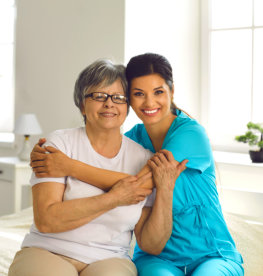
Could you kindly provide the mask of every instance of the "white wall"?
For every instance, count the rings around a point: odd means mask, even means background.
[[[43,1],[37,0],[17,0],[16,45],[15,94],[15,115],[16,119],[21,113],[28,113],[32,112],[36,114],[44,132],[42,136],[47,135],[50,131],[60,128],[65,128],[79,126],[83,120],[73,102],[73,91],[74,83],[80,71],[91,62],[98,58],[110,58],[118,62],[124,63],[124,0],[118,0],[76,0],[47,0]],[[0,155],[12,155],[15,150],[0,149]],[[21,143],[21,137],[17,137],[17,144]],[[32,137],[33,141],[39,137]]]
[[[174,100],[178,107],[182,108],[198,120],[200,119],[200,107],[201,103],[200,82],[200,0],[195,0],[126,0],[126,29],[125,36],[126,36],[125,59],[126,63],[132,56],[148,52],[155,52],[163,55],[168,58],[173,68],[175,89]],[[128,125],[132,118],[128,118],[126,124]],[[130,128],[125,126],[125,130]]]
[[[139,53],[154,50],[150,47],[158,39],[164,47],[158,49],[160,53],[166,55],[165,50],[170,49],[173,55],[167,55],[174,68],[176,92],[175,97],[177,104],[199,120],[200,99],[199,28],[199,0],[168,0],[162,1],[152,0],[136,1],[132,4],[137,6],[134,13],[126,13],[127,19],[134,24],[136,38],[127,28],[127,33],[131,37],[125,42],[125,1],[128,7],[133,1],[129,0],[58,0],[54,1],[50,0],[18,0],[17,7],[16,41],[15,100],[15,117],[17,118],[21,113],[30,112],[36,113],[44,132],[41,136],[46,136],[50,131],[60,128],[74,127],[82,124],[82,119],[73,102],[73,86],[79,72],[88,64],[97,58],[106,57],[111,58],[118,62],[124,62],[125,47],[128,51],[140,43],[148,43]],[[150,7],[156,7],[158,3],[161,14],[167,18],[167,31],[170,35],[162,36],[162,29],[158,28],[159,14],[153,14],[151,23],[140,29],[139,22],[144,23],[143,14],[150,14]],[[6,149],[0,148],[0,156],[15,155],[21,143],[22,137],[17,137],[15,143],[19,145],[14,149]],[[145,34],[145,28],[152,28],[154,35]],[[40,137],[32,137],[32,144]],[[173,10],[169,7],[173,2]]]
[[[172,63],[174,70],[175,93],[174,100],[177,105],[186,111],[200,122],[201,97],[200,82],[201,75],[200,68],[200,0],[175,0],[176,8],[172,16],[170,15],[175,23],[173,28],[170,29],[170,36],[174,31],[175,37],[172,46],[174,49],[174,57]]]

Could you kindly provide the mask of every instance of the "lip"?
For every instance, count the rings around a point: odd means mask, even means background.
[[[111,118],[116,116],[117,114],[116,113],[108,112],[102,112],[98,114],[100,114],[100,115],[107,118]]]
[[[154,116],[159,113],[160,109],[161,108],[157,108],[153,109],[143,109],[141,110],[144,115],[152,117],[153,116]]]

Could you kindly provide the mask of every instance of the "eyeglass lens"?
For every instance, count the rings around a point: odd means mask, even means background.
[[[107,101],[108,97],[110,97],[112,101],[112,102],[116,103],[120,103],[120,104],[128,102],[125,96],[124,95],[120,95],[116,94],[110,95],[106,93],[98,92],[94,92],[84,96],[87,97],[91,97],[93,100],[103,102]]]

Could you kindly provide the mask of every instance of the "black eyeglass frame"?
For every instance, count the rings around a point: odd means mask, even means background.
[[[100,102],[106,102],[110,96],[112,102],[118,104],[127,104],[128,102],[128,98],[126,96],[118,94],[113,94],[111,95],[104,92],[92,92],[90,93],[85,95],[84,97],[86,98],[90,97],[92,100]],[[101,100],[100,100],[93,98],[94,94],[101,94],[105,96],[105,98],[101,98]],[[115,97],[117,97],[115,96],[125,99],[125,102],[115,102],[117,101],[113,98]]]

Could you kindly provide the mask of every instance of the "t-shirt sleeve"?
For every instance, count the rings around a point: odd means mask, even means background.
[[[49,135],[45,144],[43,145],[46,146],[51,146],[62,151],[64,153],[68,155],[67,148],[67,144],[65,140],[66,139],[65,135],[59,135],[59,131],[55,131]],[[31,186],[33,186],[39,183],[48,182],[55,182],[65,184],[66,182],[66,177],[61,177],[53,178],[49,177],[45,178],[38,178],[36,177],[34,172],[33,171],[31,177],[30,182]]]
[[[204,129],[201,125],[195,124],[197,125],[190,125],[176,131],[172,133],[167,141],[163,147],[163,148],[172,152],[175,159],[180,162],[185,159],[189,160],[186,166],[189,168],[198,170],[203,173],[211,164],[213,161],[212,152],[209,140]]]
[[[154,203],[156,195],[156,188],[154,188],[152,193],[148,196],[147,197],[146,202],[144,206],[147,207],[152,207]]]

